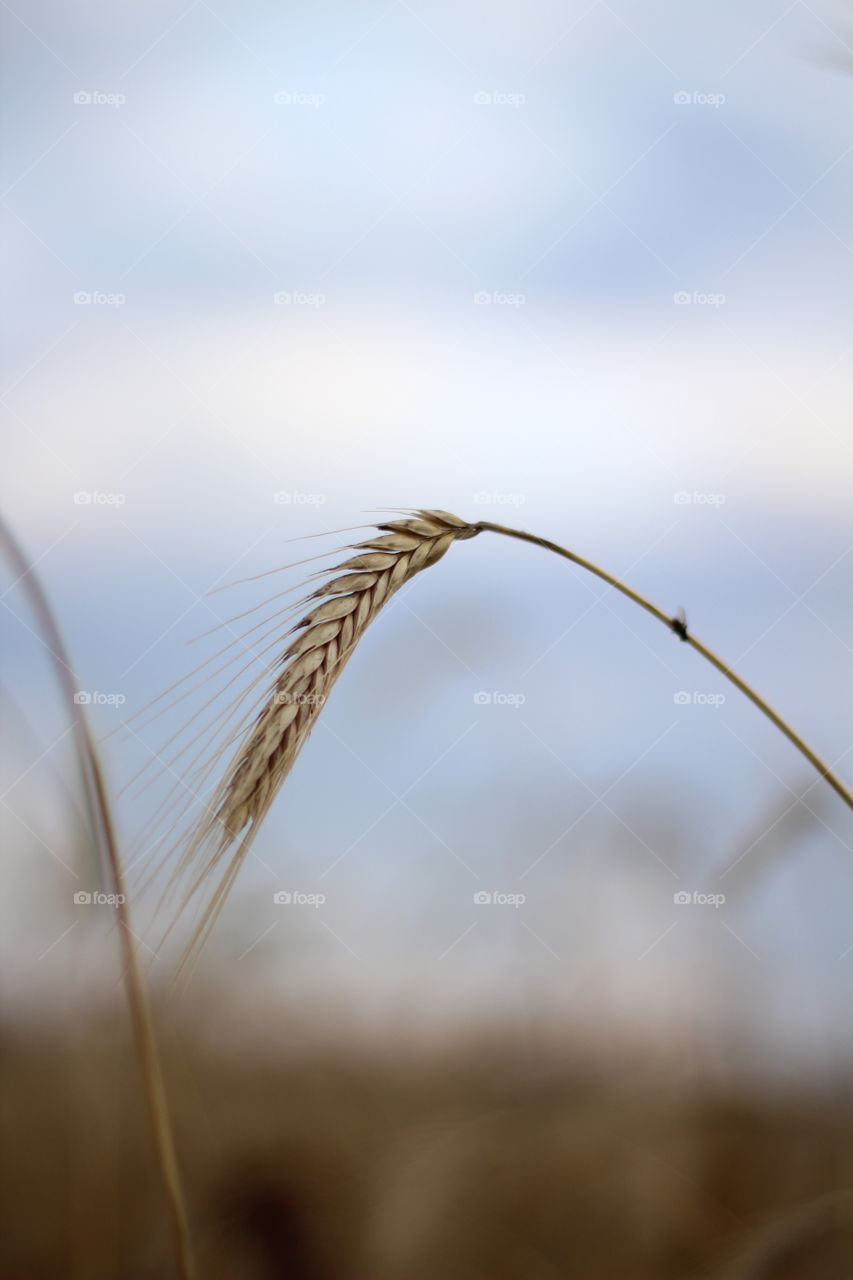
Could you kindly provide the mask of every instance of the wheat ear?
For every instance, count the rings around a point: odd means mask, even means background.
[[[217,917],[259,825],[298,756],[331,689],[366,629],[392,595],[422,570],[438,562],[454,541],[475,536],[478,528],[442,510],[419,510],[406,517],[379,524],[379,535],[349,547],[356,554],[331,569],[332,578],[306,597],[312,608],[291,630],[292,639],[279,659],[280,672],[273,681],[262,708],[243,739],[209,805],[204,819],[181,859],[176,876],[182,876],[201,853],[202,863],[184,899],[185,905],[211,873],[227,858],[225,870],[193,933],[180,967],[200,948]]]
[[[454,541],[490,532],[527,542],[551,551],[589,571],[648,612],[709,662],[762,712],[853,810],[853,793],[777,712],[718,656],[689,632],[684,616],[672,616],[603,569],[566,548],[533,534],[486,521],[469,523],[444,511],[422,510],[378,526],[381,535],[350,548],[358,553],[335,568],[334,577],[306,598],[313,606],[289,634],[297,633],[280,658],[281,669],[258,716],[244,738],[175,874],[180,877],[201,857],[202,864],[184,900],[184,906],[212,872],[227,856],[227,865],[184,954],[181,966],[202,946],[219,913],[258,828],[312,728],[330,690],[367,626],[394,592],[418,572],[436,562]]]

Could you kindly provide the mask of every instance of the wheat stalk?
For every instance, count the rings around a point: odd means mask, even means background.
[[[181,1280],[194,1280],[197,1274],[185,1196],[176,1153],[175,1141],[150,1003],[138,956],[126,889],[124,872],[101,763],[83,706],[75,705],[76,682],[64,642],[46,595],[16,539],[0,517],[0,547],[18,574],[15,582],[22,584],[41,627],[44,643],[68,705],[74,707],[73,734],[82,775],[83,793],[91,836],[115,898],[120,951],[124,972],[124,982],[135,1046],[146,1095],[156,1158],[171,1224],[177,1272]]]
[[[483,521],[474,526],[475,532],[492,532],[530,543],[553,552],[585,569],[637,604],[675,633],[680,640],[688,644],[756,706],[809,762],[849,808],[853,811],[853,793],[781,715],[775,711],[757,691],[745,681],[712,650],[689,631],[683,615],[672,616],[599,566],[558,544],[528,532],[489,522]]]
[[[453,542],[488,531],[537,545],[564,557],[596,576],[651,614],[708,661],[759,709],[811,764],[852,810],[853,795],[828,766],[766,701],[689,630],[684,616],[672,616],[603,569],[566,548],[533,534],[486,521],[470,523],[441,510],[420,510],[377,526],[380,535],[349,547],[358,553],[335,567],[332,578],[303,599],[313,606],[288,634],[296,634],[279,658],[280,669],[254,722],[245,735],[177,869],[173,881],[183,876],[201,857],[201,866],[184,899],[184,907],[226,857],[228,862],[184,953],[178,972],[201,947],[214,924],[260,824],[299,754],[331,689],[364,632],[388,599],[418,572],[439,560]]]
[[[357,553],[331,569],[332,578],[304,598],[313,606],[289,632],[295,635],[278,660],[282,670],[273,681],[262,708],[239,747],[179,865],[176,877],[182,876],[203,850],[203,864],[185,897],[185,905],[213,870],[230,854],[224,874],[203,913],[183,957],[179,971],[203,943],[217,917],[256,832],[309,735],[331,689],[365,631],[390,597],[422,570],[438,562],[454,541],[475,536],[478,528],[443,510],[419,510],[408,516],[378,525],[379,535],[349,547]]]

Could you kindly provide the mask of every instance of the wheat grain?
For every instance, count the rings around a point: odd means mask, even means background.
[[[348,548],[356,554],[331,569],[332,577],[305,598],[313,605],[288,634],[295,635],[279,659],[280,670],[257,717],[243,739],[177,869],[181,876],[202,852],[203,860],[184,901],[188,901],[212,872],[230,854],[225,871],[193,935],[183,962],[200,946],[216,918],[259,825],[294,764],[334,684],[369,624],[395,592],[422,570],[438,562],[454,541],[475,536],[478,528],[443,510],[420,510],[401,518],[377,525],[378,535]]]

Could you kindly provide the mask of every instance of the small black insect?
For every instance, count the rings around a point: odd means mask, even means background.
[[[671,620],[671,627],[675,634],[685,643],[688,639],[688,627],[686,614],[683,608],[679,608],[676,614]]]

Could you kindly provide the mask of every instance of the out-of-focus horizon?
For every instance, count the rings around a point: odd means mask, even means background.
[[[853,21],[836,5],[602,3],[506,5],[332,4],[293,14],[268,5],[161,2],[132,12],[41,3],[6,13],[4,207],[8,251],[5,508],[53,602],[99,731],[106,735],[217,647],[185,642],[316,566],[209,596],[207,591],[348,540],[290,541],[361,523],[389,504],[433,506],[534,529],[596,560],[689,622],[846,777],[853,775],[850,368],[853,334],[850,204]],[[248,986],[379,1023],[530,1017],[571,1034],[577,1025],[727,1055],[741,1039],[794,1064],[850,1054],[851,816],[751,706],[646,617],[544,552],[482,536],[415,581],[370,630],[263,829],[212,951],[243,1000]],[[8,887],[0,904],[6,1003],[23,1009],[37,991],[85,989],[99,968],[106,913],[72,901],[95,886],[67,839],[68,725],[18,587],[2,597],[11,744],[2,757]],[[184,707],[104,748],[116,793],[182,723]],[[130,861],[163,796],[157,786],[116,800]]]

